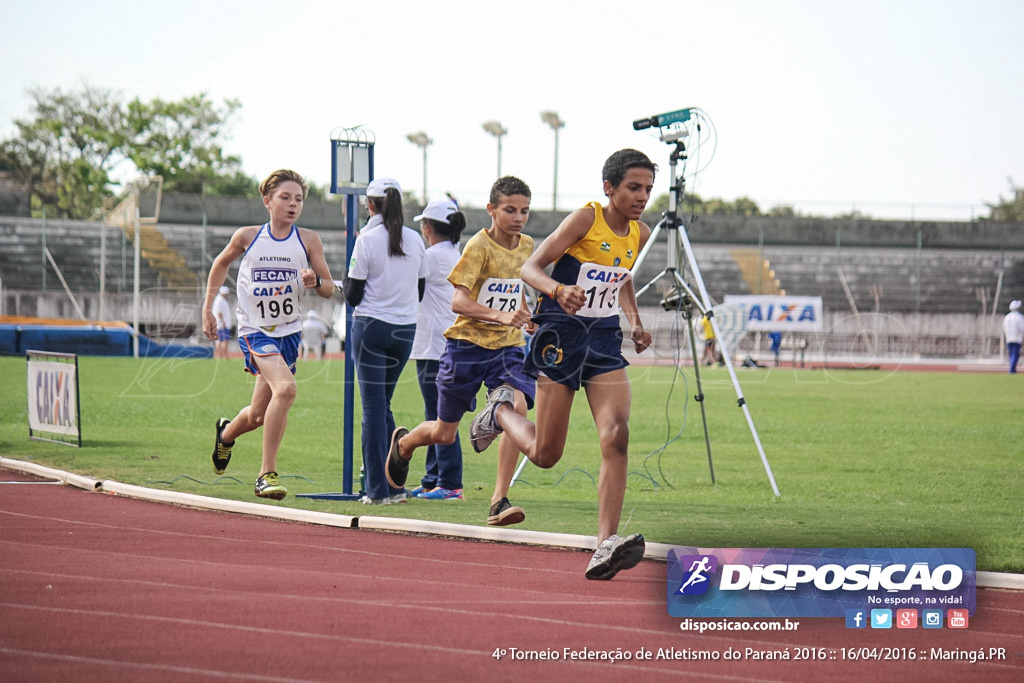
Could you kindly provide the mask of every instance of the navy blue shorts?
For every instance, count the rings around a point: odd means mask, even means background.
[[[522,392],[526,397],[528,408],[532,408],[535,394],[535,381],[523,374],[524,347],[507,347],[499,349],[488,349],[463,340],[447,340],[446,347],[440,359],[436,383],[438,394],[438,420],[455,424],[460,421],[465,413],[475,410],[477,394],[482,383],[490,391],[502,384],[507,384]]]
[[[531,339],[529,351],[524,364],[524,372],[529,376],[535,378],[541,374],[576,391],[588,380],[595,376],[629,366],[622,354],[623,333],[618,326],[609,326],[605,320],[599,325],[596,321],[566,316],[542,319]]]
[[[239,345],[244,357],[246,371],[254,375],[259,375],[259,370],[253,357],[280,355],[293,374],[296,372],[296,364],[301,336],[301,331],[284,337],[271,337],[262,333],[256,333],[239,337]]]

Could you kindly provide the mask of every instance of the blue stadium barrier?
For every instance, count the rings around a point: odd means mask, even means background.
[[[19,355],[18,348],[18,332],[14,326],[0,326],[0,355]]]
[[[130,329],[119,327],[21,325],[0,325],[0,355],[25,355],[26,351],[31,350],[101,356],[132,356],[132,338]],[[171,344],[158,344],[141,334],[139,340],[139,356],[145,357],[190,358],[212,358],[212,348],[200,346]]]

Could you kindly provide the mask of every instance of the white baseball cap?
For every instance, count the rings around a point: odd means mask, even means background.
[[[421,214],[414,217],[413,221],[420,221],[425,218],[446,224],[449,223],[449,216],[459,210],[457,204],[449,199],[442,199],[429,202]]]
[[[1022,300],[1012,300],[1009,305],[1009,309],[1012,311],[1016,311],[1020,309],[1022,305]]]
[[[231,290],[228,286],[221,286],[219,290],[219,293],[224,295],[229,294]]]
[[[401,194],[401,188],[398,182],[394,179],[385,177],[372,180],[367,186],[366,193],[366,197],[382,197],[386,196],[385,191],[389,188],[393,188]]]

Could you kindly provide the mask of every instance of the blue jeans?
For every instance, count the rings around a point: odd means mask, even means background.
[[[396,426],[391,409],[391,402],[397,383],[410,355],[415,331],[415,324],[395,325],[364,316],[355,316],[351,326],[352,346],[362,403],[361,440],[366,480],[366,494],[372,498],[388,497],[403,490],[390,488],[385,475],[385,466],[391,435]]]
[[[427,448],[425,464],[426,474],[421,480],[421,485],[428,490],[437,487],[454,490],[463,488],[462,477],[463,466],[461,445],[458,432],[455,441],[447,445],[431,445]],[[438,389],[435,382],[439,366],[439,360],[418,359],[416,363],[418,380],[424,401],[424,416],[427,421],[437,420]]]
[[[1020,358],[1022,345],[1019,343],[1012,343],[1007,343],[1009,359],[1009,373],[1014,374],[1017,372],[1017,366]]]

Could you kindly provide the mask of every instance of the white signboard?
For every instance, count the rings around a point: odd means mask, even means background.
[[[36,432],[62,437],[60,442],[67,442],[72,439],[80,443],[80,428],[78,410],[77,360],[72,354],[68,363],[66,354],[40,354],[29,352],[27,364],[27,388],[30,437],[46,440],[59,440],[46,438]]]
[[[823,320],[823,305],[821,297],[764,295],[725,295],[725,304],[743,307],[747,331],[817,332],[822,330]]]

